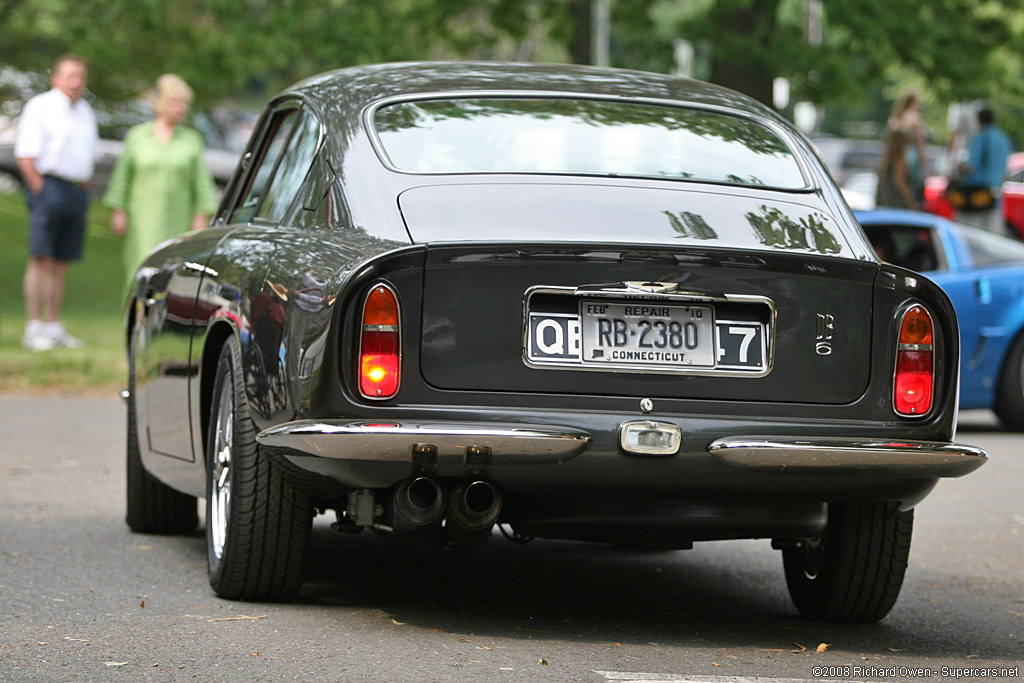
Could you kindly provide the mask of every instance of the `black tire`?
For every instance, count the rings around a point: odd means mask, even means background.
[[[255,441],[257,430],[250,416],[244,393],[242,367],[237,342],[231,337],[221,351],[215,376],[207,442],[207,550],[210,585],[218,595],[225,598],[255,601],[284,601],[294,599],[302,584],[302,566],[311,535],[312,505],[307,497],[290,485]]]
[[[1008,429],[1014,431],[1024,431],[1024,334],[1020,334],[1012,345],[1001,370],[993,409],[1003,425]]]
[[[161,482],[145,470],[141,457],[138,435],[134,367],[134,337],[133,333],[128,362],[129,366],[129,396],[127,400],[127,456],[126,474],[127,478],[126,521],[132,531],[143,533],[162,534],[188,534],[195,530],[198,524],[197,498],[178,491]]]
[[[822,538],[803,542],[801,546],[782,550],[787,583],[792,601],[805,617],[831,621],[865,623],[879,621],[889,612],[897,600],[907,567],[913,526],[913,511],[899,511],[897,502],[829,504],[827,531]]]

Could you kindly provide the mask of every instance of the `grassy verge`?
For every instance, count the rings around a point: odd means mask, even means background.
[[[109,213],[96,201],[92,201],[89,215],[84,258],[69,269],[62,319],[69,332],[87,342],[83,349],[57,349],[45,352],[29,352],[20,343],[25,324],[22,278],[27,259],[28,231],[27,211],[21,194],[0,193],[0,392],[27,391],[113,393],[125,382],[124,348],[121,316],[122,296],[125,279],[121,258],[121,242],[109,230]]]

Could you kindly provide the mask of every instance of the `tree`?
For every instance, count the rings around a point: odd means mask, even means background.
[[[345,65],[393,60],[466,58],[590,62],[591,0],[187,0],[0,0],[0,64],[43,73],[56,55],[66,51],[80,52],[91,60],[90,89],[103,100],[132,99],[162,73],[174,70],[195,86],[200,105],[247,92],[263,96],[305,76]],[[667,72],[673,68],[672,40],[682,38],[697,44],[710,58],[709,79],[770,103],[772,82],[778,75],[790,79],[795,97],[829,105],[854,101],[888,82],[909,78],[925,85],[939,101],[987,97],[1008,113],[1024,110],[1024,68],[1018,55],[1024,45],[1024,11],[1017,0],[929,0],[925,2],[893,2],[889,0],[846,0],[822,3],[822,41],[810,45],[805,29],[808,0],[612,0],[611,61],[616,66]]]
[[[675,29],[682,38],[710,43],[712,56],[712,80],[771,103],[771,81],[778,76],[789,78],[798,97],[820,103],[842,101],[882,82],[897,70],[915,75],[939,97],[946,100],[987,97],[1002,93],[1010,83],[1018,95],[1024,94],[1018,79],[1009,78],[1007,50],[1021,36],[1014,36],[1012,18],[1017,17],[1017,31],[1024,16],[1016,0],[930,0],[926,2],[893,2],[889,0],[847,0],[824,3],[822,20],[823,34],[820,45],[809,44],[805,31],[807,0],[719,0],[690,3],[693,10]]]

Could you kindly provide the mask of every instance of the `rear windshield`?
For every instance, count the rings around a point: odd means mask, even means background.
[[[384,106],[375,113],[375,129],[389,162],[399,170],[422,173],[502,172],[585,174],[658,177],[797,190],[808,186],[793,153],[771,129],[746,119],[704,111],[641,103],[545,98],[461,98],[409,101]]]

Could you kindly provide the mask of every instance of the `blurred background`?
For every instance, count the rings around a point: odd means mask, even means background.
[[[838,181],[850,191],[872,196],[886,120],[897,97],[911,88],[919,94],[935,172],[943,169],[950,104],[981,100],[994,110],[997,121],[1019,148],[1024,139],[1024,5],[1018,0],[735,0],[288,0],[0,0],[0,173],[13,167],[12,148],[17,118],[26,99],[49,88],[47,73],[56,55],[74,51],[90,60],[88,97],[100,120],[104,159],[98,164],[95,194],[100,192],[128,127],[151,117],[140,96],[162,72],[177,72],[196,90],[189,123],[206,137],[208,165],[221,184],[230,175],[264,100],[291,83],[319,72],[348,65],[401,60],[505,60],[589,63],[670,73],[707,80],[744,92],[776,109],[812,137]],[[17,342],[24,322],[20,289],[26,249],[24,202],[11,175],[0,177],[0,389],[43,385],[74,372],[97,375],[94,384],[106,386],[120,375],[119,300],[124,280],[106,210],[93,202],[85,260],[71,271],[66,311],[87,328],[77,332],[92,340],[92,351],[68,366],[61,359],[78,359],[73,349],[28,362]],[[34,379],[26,377],[25,366],[56,365]],[[108,345],[113,348],[109,362],[97,360]]]
[[[149,116],[139,97],[159,74],[172,70],[185,78],[197,92],[191,123],[203,133],[210,148],[238,152],[264,99],[295,81],[330,68],[383,61],[476,59],[589,63],[670,73],[707,80],[744,92],[774,107],[815,138],[838,180],[877,165],[881,136],[894,99],[910,87],[921,94],[927,131],[936,147],[946,143],[948,106],[954,102],[983,100],[995,111],[997,120],[1014,140],[1024,140],[1024,8],[1018,0],[845,0],[826,4],[821,0],[386,0],[93,0],[0,0],[0,101],[0,143],[13,136],[11,129],[26,98],[48,88],[45,75],[56,55],[74,51],[90,59],[89,87],[105,139],[118,140],[129,126]],[[230,172],[234,157],[214,154],[209,160],[218,178]]]

